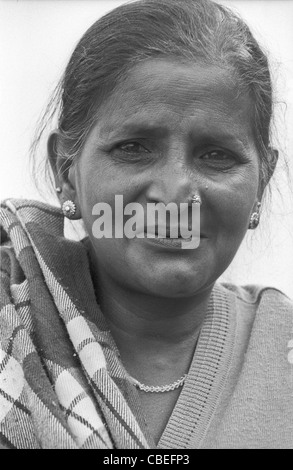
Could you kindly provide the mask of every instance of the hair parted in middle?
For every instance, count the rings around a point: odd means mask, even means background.
[[[270,126],[273,105],[271,80],[267,57],[254,38],[245,22],[229,9],[210,0],[138,0],[117,7],[95,22],[84,34],[74,50],[61,80],[43,117],[33,148],[37,145],[49,119],[58,114],[59,143],[58,151],[68,163],[67,167],[79,156],[91,127],[99,118],[99,107],[103,102],[125,78],[132,68],[143,61],[161,58],[200,64],[217,66],[231,71],[231,75],[239,89],[239,93],[245,92],[252,99],[255,139],[261,162],[262,179],[266,180],[271,164],[269,159],[270,137]]]

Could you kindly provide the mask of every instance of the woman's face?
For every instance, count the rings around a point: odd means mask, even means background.
[[[240,93],[228,70],[195,64],[187,64],[164,60],[151,60],[137,66],[128,74],[127,78],[100,107],[97,122],[91,130],[77,164],[70,171],[70,179],[76,190],[76,201],[79,205],[84,223],[91,241],[99,275],[115,285],[138,292],[167,297],[191,296],[207,288],[218,278],[231,262],[246,232],[251,213],[257,200],[259,181],[259,162],[252,129],[252,106],[248,97]],[[96,239],[92,233],[92,226],[98,216],[92,215],[93,206],[100,201],[109,204],[114,212],[115,195],[123,195],[124,206],[129,203],[140,203],[146,211],[146,203],[185,203],[194,194],[199,194],[202,200],[200,215],[201,239],[199,248],[171,250],[153,243],[147,238],[108,238]]]

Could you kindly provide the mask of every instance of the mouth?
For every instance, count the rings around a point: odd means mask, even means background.
[[[171,235],[171,231],[167,227],[166,231],[166,235],[163,229],[160,232],[162,234],[159,234],[159,228],[155,227],[154,229],[149,229],[145,228],[144,233],[146,237],[151,235],[152,239],[154,235],[156,239],[157,238],[176,239],[183,240],[187,240],[192,238],[192,234],[187,238],[182,236],[180,232],[180,230],[178,230],[178,235],[172,236]],[[200,238],[205,238],[204,234],[200,234]],[[191,233],[192,228],[188,228],[188,232],[189,230]]]

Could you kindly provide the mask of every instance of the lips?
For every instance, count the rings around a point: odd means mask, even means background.
[[[178,235],[179,236],[175,236],[171,237],[171,228],[167,226],[165,231],[164,228],[165,227],[156,226],[154,227],[145,227],[144,233],[147,235],[150,234],[154,234],[156,237],[159,236],[159,232],[162,234],[161,237],[168,238],[183,238],[181,235],[179,227],[177,231]],[[188,227],[189,232],[190,231],[192,230],[191,227]],[[176,230],[174,230],[174,231],[176,235]],[[165,232],[166,230],[166,235],[165,236]]]

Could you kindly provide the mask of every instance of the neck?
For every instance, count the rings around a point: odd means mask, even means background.
[[[171,298],[157,297],[139,292],[132,291],[116,284],[114,285],[112,280],[100,275],[97,286],[98,300],[102,311],[108,322],[110,329],[121,355],[122,360],[125,364],[132,361],[134,356],[137,364],[144,362],[146,356],[154,363],[165,365],[168,360],[170,365],[180,357],[184,357],[188,363],[192,356],[198,334],[205,316],[212,287],[198,295],[185,298]]]
[[[208,301],[210,296],[211,288],[195,296],[184,298],[169,298],[154,296],[129,290],[117,285],[113,286],[108,280],[104,282],[100,280],[98,289],[100,306],[110,325],[114,328],[131,336],[146,340],[148,339],[153,340],[157,339],[161,342],[170,342],[175,343],[186,339],[194,334],[200,328],[206,313]]]

